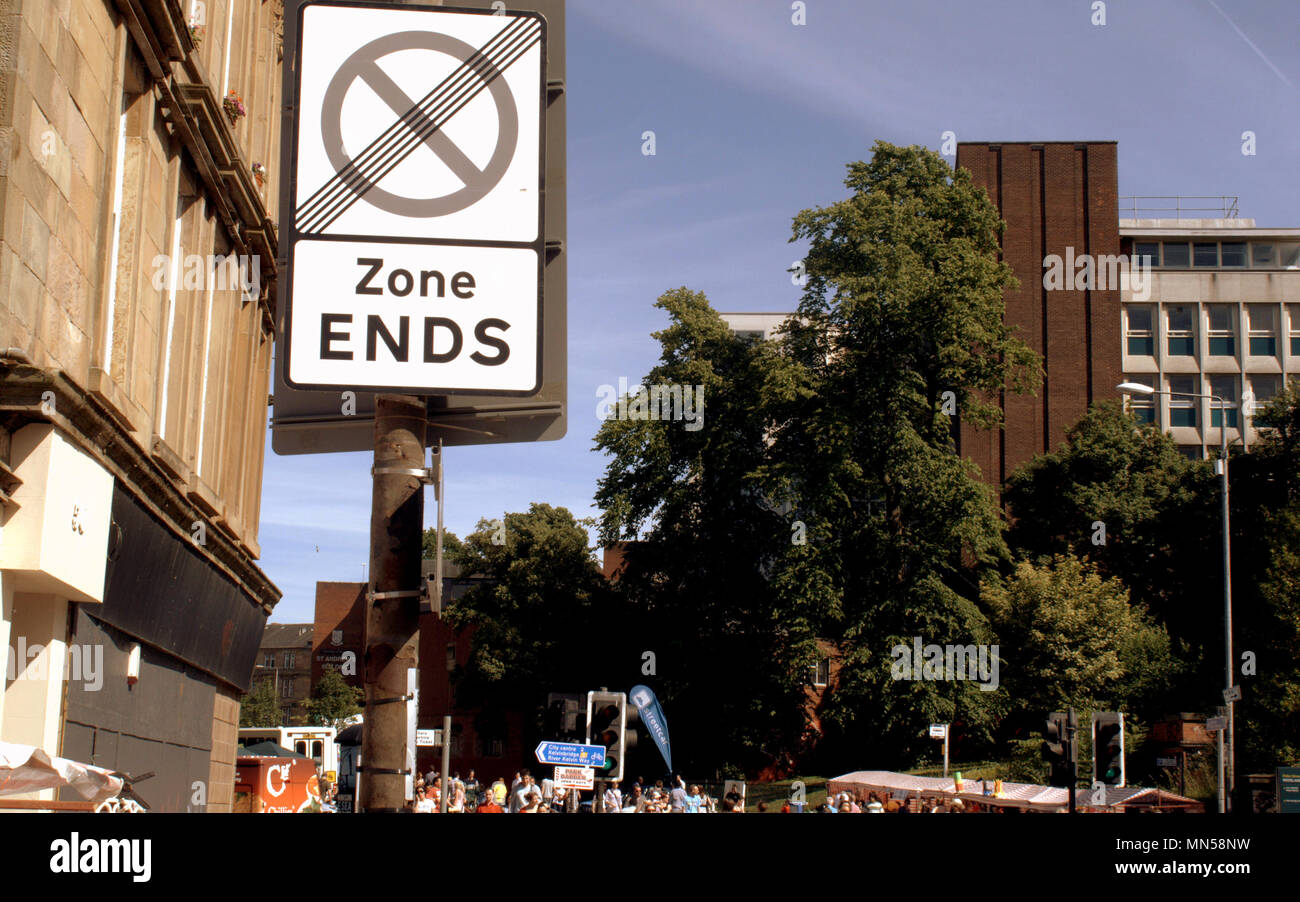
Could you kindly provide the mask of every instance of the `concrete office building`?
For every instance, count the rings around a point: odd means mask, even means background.
[[[1142,257],[1152,268],[1151,286],[1137,293],[1130,287],[1122,291],[1123,317],[1122,363],[1125,380],[1168,392],[1217,395],[1228,407],[1220,412],[1215,401],[1164,395],[1130,395],[1129,406],[1142,421],[1158,423],[1190,458],[1217,452],[1225,418],[1228,443],[1249,447],[1256,437],[1252,414],[1280,391],[1286,381],[1300,374],[1300,228],[1265,229],[1235,215],[1235,198],[1227,198],[1222,212],[1235,218],[1202,219],[1122,219],[1118,225],[1126,255]]]
[[[278,151],[282,3],[272,0],[0,0],[0,502],[0,653],[7,675],[0,707],[0,738],[133,775],[156,774],[136,789],[154,811],[229,810],[241,693],[247,690],[265,621],[281,594],[256,564],[275,278],[274,185]]]

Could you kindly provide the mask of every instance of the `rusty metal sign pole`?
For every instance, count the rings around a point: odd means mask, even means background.
[[[418,666],[418,651],[423,519],[423,491],[431,476],[425,462],[427,411],[423,398],[406,395],[378,395],[376,405],[371,528],[370,578],[366,602],[364,673],[365,707],[362,747],[363,774],[358,808],[363,812],[407,811],[407,788],[413,777],[414,749],[408,749],[408,705],[412,702],[407,675]]]

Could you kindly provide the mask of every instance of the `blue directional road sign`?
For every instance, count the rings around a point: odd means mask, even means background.
[[[602,767],[605,762],[606,749],[602,746],[573,743],[543,741],[536,747],[535,754],[540,763],[555,765],[569,765],[591,767]]]

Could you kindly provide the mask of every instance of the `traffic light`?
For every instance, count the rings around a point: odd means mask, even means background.
[[[605,747],[606,753],[604,765],[596,769],[595,780],[621,782],[623,775],[623,765],[624,735],[626,723],[626,698],[623,693],[597,692],[588,692],[587,721],[587,743]]]
[[[629,773],[630,757],[630,751],[637,746],[639,734],[638,729],[641,723],[640,712],[634,704],[624,704],[625,713],[623,737],[619,757],[622,764],[622,770],[624,774]]]
[[[1049,763],[1050,770],[1049,785],[1058,787],[1073,788],[1076,781],[1074,766],[1077,759],[1075,754],[1074,745],[1069,734],[1069,716],[1063,712],[1053,712],[1046,723],[1045,740],[1041,746],[1042,759]]]
[[[543,720],[543,728],[547,738],[566,741],[578,741],[582,738],[580,719],[583,713],[583,697],[576,693],[549,693],[547,697],[547,706]]]
[[[1093,780],[1109,785],[1123,787],[1125,783],[1123,728],[1123,714],[1116,712],[1095,712],[1092,717],[1093,747]]]

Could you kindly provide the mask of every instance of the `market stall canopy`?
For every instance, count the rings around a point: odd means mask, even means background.
[[[865,794],[871,792],[904,793],[918,797],[976,802],[994,807],[1044,811],[1065,811],[1069,802],[1068,791],[1063,788],[1003,781],[1001,796],[986,795],[981,791],[983,783],[991,792],[995,782],[964,779],[962,790],[958,791],[953,777],[925,777],[886,771],[858,771],[831,779],[826,786],[829,797],[841,791]],[[1121,808],[1203,810],[1203,805],[1198,801],[1154,788],[1132,787],[1107,787],[1105,806],[1091,806],[1091,790],[1076,789],[1076,805],[1081,810],[1113,810]]]
[[[124,780],[105,769],[49,755],[38,747],[0,741],[0,796],[4,796],[57,788],[70,787],[90,802],[99,803],[117,796],[123,788]]]

